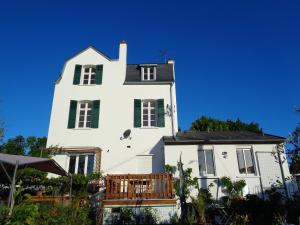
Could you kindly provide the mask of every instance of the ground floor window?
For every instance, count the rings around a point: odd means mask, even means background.
[[[198,158],[199,168],[200,176],[210,175],[214,175],[215,173],[214,169],[214,165],[213,150],[199,150],[198,153]]]
[[[81,154],[77,155],[70,155],[69,158],[69,170],[68,168],[69,173],[74,174],[84,174],[88,175],[93,173],[94,172],[95,162],[95,155],[93,154]]]
[[[254,174],[255,172],[255,167],[252,150],[250,149],[246,149],[238,148],[237,151],[237,157],[238,161],[239,171],[241,174]]]

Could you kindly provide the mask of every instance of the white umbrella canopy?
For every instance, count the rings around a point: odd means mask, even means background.
[[[49,172],[60,175],[65,176],[67,175],[67,172],[53,160],[51,159],[45,158],[33,157],[18,155],[13,155],[0,153],[0,161],[4,166],[7,171],[13,171],[17,163],[19,169],[28,167],[33,168],[47,172]],[[2,166],[0,168],[0,173],[4,173],[5,172]]]

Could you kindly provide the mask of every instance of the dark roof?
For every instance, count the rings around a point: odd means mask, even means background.
[[[161,82],[165,83],[169,83],[174,81],[173,64],[148,64],[151,65],[155,65],[156,67],[156,80],[154,81],[142,81],[141,78],[141,66],[140,64],[128,64],[126,69],[126,73],[125,84],[135,83],[145,84],[152,83],[150,84],[157,83],[161,83]],[[141,65],[146,65],[147,64],[143,64]]]
[[[273,144],[283,143],[286,139],[283,137],[267,134],[251,132],[247,131],[216,131],[212,132],[198,131],[188,131],[186,132],[178,132],[175,137],[171,136],[164,136],[163,139],[166,145],[176,145],[209,144],[242,144],[275,143]]]

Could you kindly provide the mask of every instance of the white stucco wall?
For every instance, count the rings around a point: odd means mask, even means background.
[[[233,180],[238,180],[243,179],[246,181],[247,185],[246,189],[249,194],[261,194],[260,176],[262,179],[264,190],[269,188],[276,183],[277,177],[282,183],[282,177],[279,163],[271,153],[276,148],[276,144],[265,144],[239,145],[230,144],[226,145],[165,145],[165,164],[171,165],[176,167],[180,157],[182,153],[182,161],[184,165],[184,169],[188,168],[192,168],[192,177],[205,178],[210,178],[208,179],[199,179],[200,186],[206,189],[211,182],[215,186],[211,188],[211,192],[214,197],[217,197],[217,190],[220,198],[223,194],[221,188],[217,189],[217,178],[220,178],[224,176],[228,176]],[[255,174],[240,174],[239,172],[236,149],[238,148],[251,148],[254,154],[255,168]],[[215,175],[200,176],[198,162],[198,149],[212,149],[214,156]],[[287,161],[283,161],[283,167],[284,175],[286,178],[290,175]],[[292,196],[292,189],[295,187],[290,187],[291,183],[287,181],[287,185],[290,193]],[[258,154],[265,154],[268,156],[264,159],[255,156]],[[222,156],[222,152],[227,152],[227,157]],[[178,176],[178,171],[176,171],[175,176]],[[269,171],[271,172],[269,177]],[[258,159],[262,161],[257,161]]]
[[[153,154],[153,163],[152,172],[160,172],[164,170],[164,158],[163,143],[160,139],[165,135],[172,135],[172,121],[170,116],[165,115],[165,127],[161,128],[133,128],[134,116],[134,99],[164,99],[164,105],[171,104],[171,95],[173,96],[174,114],[174,131],[178,130],[176,103],[175,85],[166,84],[154,85],[124,85],[126,66],[126,46],[121,43],[120,50],[120,60],[109,60],[92,48],[88,48],[80,54],[66,62],[61,79],[55,86],[48,137],[47,147],[51,146],[68,147],[78,147],[85,146],[98,147],[102,149],[101,164],[101,170],[105,173],[136,173],[136,155],[145,154]],[[99,129],[67,129],[68,118],[69,114],[70,100],[100,100]],[[81,85],[73,85],[74,68],[76,64],[86,65],[87,64],[103,64],[103,76],[102,85],[87,86]],[[131,139],[127,139],[119,140],[125,130],[131,129]],[[68,161],[64,159],[57,160],[63,168],[67,169],[68,165],[62,163]]]

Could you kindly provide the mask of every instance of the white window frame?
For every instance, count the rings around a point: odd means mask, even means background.
[[[93,105],[92,107],[93,101],[87,100],[83,100],[85,101],[78,101],[76,115],[76,128],[79,129],[90,129],[93,127],[87,127],[86,125],[88,121],[87,120],[87,116],[88,116],[87,114],[89,110],[93,111]],[[79,127],[80,118],[81,104],[86,104],[84,110],[85,111],[84,118],[84,122],[83,120],[84,125],[83,127]],[[88,104],[90,103],[91,104],[91,108],[88,108]],[[91,115],[91,119],[90,123],[92,123],[92,117]]]
[[[141,124],[142,122],[141,126],[145,128],[157,127],[157,107],[156,100],[150,99],[146,99],[141,101]],[[148,126],[144,126],[144,103],[147,102],[148,104],[147,108],[148,114],[147,112],[148,116],[147,122],[148,120]],[[154,109],[155,111],[155,124],[153,127],[151,124],[151,109]],[[150,107],[152,106],[150,104],[153,102],[154,103],[154,107]]]
[[[198,161],[199,175],[202,176],[201,173],[199,166],[200,166],[199,157],[199,152],[202,151],[205,153],[203,154],[204,156],[205,170],[205,174],[203,175],[208,176],[216,176],[215,160],[214,154],[214,150],[212,149],[198,149]],[[212,153],[212,157],[213,169],[213,173],[208,173],[207,170],[207,166],[206,151],[211,151]]]
[[[141,80],[144,81],[155,81],[156,79],[156,66],[144,66],[142,67],[141,68]],[[150,78],[150,68],[153,68],[153,79]],[[144,76],[144,75],[146,74],[147,78],[146,80]]]
[[[96,66],[92,65],[84,65],[86,66],[82,66],[81,78],[80,83],[82,85],[96,85]],[[88,82],[89,83],[85,84],[84,83],[85,78],[84,80],[85,75],[88,75]],[[91,78],[93,74],[95,77],[95,83],[92,84],[91,81],[92,79]],[[89,72],[85,72],[86,67],[87,68],[89,68]],[[95,69],[95,72],[92,72],[92,69]]]
[[[75,156],[76,158],[75,163],[75,167],[74,174],[78,174],[79,157],[81,156],[85,156],[84,174],[85,175],[87,175],[88,161],[88,156],[93,155],[94,157],[93,173],[94,171],[95,173],[96,163],[96,155],[93,153],[87,153],[85,154],[69,154],[68,157],[68,170],[67,170],[69,173],[70,165],[70,158],[71,156]]]
[[[256,163],[254,158],[253,149],[251,148],[236,148],[237,161],[238,165],[239,174],[244,175],[256,175]],[[245,156],[245,150],[250,151],[251,155],[252,162],[253,164],[254,170],[253,174],[252,172],[248,173],[247,164]],[[245,173],[241,173],[240,171],[240,168],[238,156],[238,150],[242,150],[243,157],[245,169]]]

